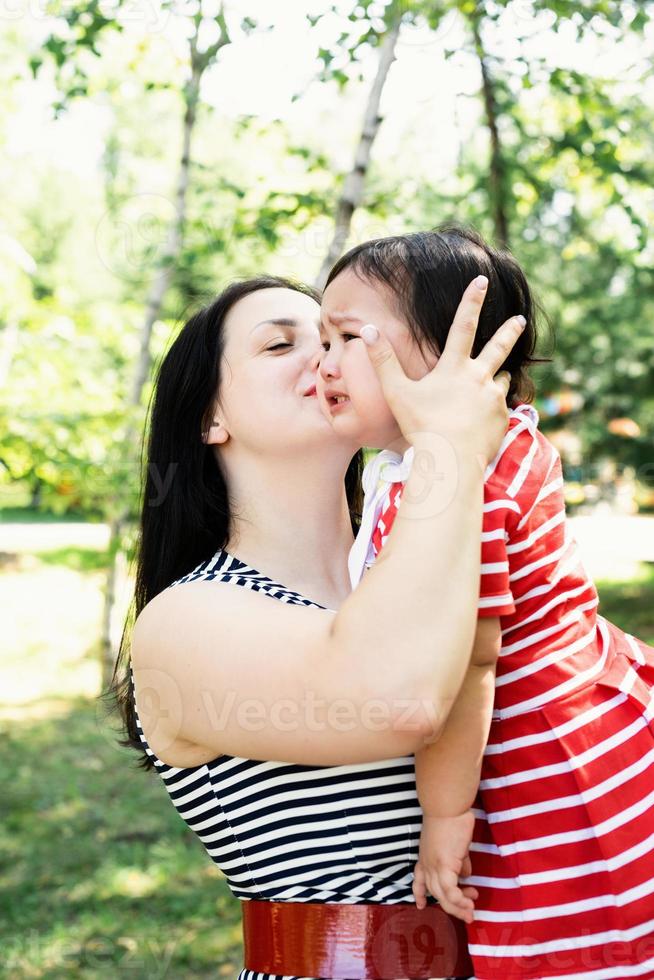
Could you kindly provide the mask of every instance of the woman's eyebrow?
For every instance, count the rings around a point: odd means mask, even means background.
[[[274,325],[298,329],[300,325],[298,321],[295,318],[281,317],[272,318],[262,321],[253,327],[251,332],[253,332],[260,327],[267,325]],[[315,325],[319,330],[322,324],[318,318],[315,322]]]
[[[265,325],[271,325],[291,327],[297,327],[297,320],[293,318],[281,317],[270,318],[260,322],[253,327],[251,332],[252,332]]]

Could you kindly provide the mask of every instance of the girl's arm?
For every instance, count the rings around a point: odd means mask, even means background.
[[[436,897],[446,912],[471,922],[476,889],[468,887],[459,888],[458,879],[470,873],[468,851],[474,826],[474,817],[470,810],[478,789],[483,753],[488,739],[493,707],[496,662],[501,642],[500,622],[498,617],[479,619],[470,665],[459,695],[449,715],[442,734],[436,741],[417,752],[415,758],[417,790],[423,816],[419,858],[414,874],[413,893],[419,908],[425,908],[427,891]]]
[[[413,890],[418,906],[425,906],[427,889],[437,897],[447,912],[471,922],[477,891],[469,886],[459,888],[458,879],[472,874],[468,851],[474,827],[474,815],[470,809],[478,788],[483,755],[491,724],[497,660],[501,645],[500,617],[512,617],[516,612],[510,574],[509,554],[527,553],[530,529],[523,526],[550,468],[550,451],[537,438],[534,420],[527,405],[513,413],[507,435],[485,481],[479,616],[471,663],[461,690],[438,740],[416,754],[416,772],[419,798],[425,814]],[[545,455],[545,462],[534,472],[534,458],[540,453]]]
[[[472,806],[478,789],[483,753],[488,739],[493,707],[496,663],[501,641],[499,617],[482,618],[478,622],[471,659],[461,690],[450,713],[442,734],[433,743],[418,751],[415,759],[418,794],[422,810],[426,816],[448,817],[461,815]]]

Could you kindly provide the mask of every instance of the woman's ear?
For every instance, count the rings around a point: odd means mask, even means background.
[[[223,423],[219,419],[214,419],[212,425],[206,430],[202,431],[202,442],[208,445],[223,444],[229,439],[229,434]]]

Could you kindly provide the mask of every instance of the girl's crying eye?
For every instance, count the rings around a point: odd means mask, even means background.
[[[359,335],[352,334],[348,333],[343,333],[339,335],[342,340],[346,342],[353,339],[360,339]],[[330,342],[325,340],[322,344],[323,349],[327,352],[330,348]]]

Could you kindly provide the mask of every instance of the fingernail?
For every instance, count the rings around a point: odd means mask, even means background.
[[[521,315],[517,315],[516,320],[523,329],[526,325],[526,318]]]
[[[486,289],[488,283],[488,279],[485,275],[480,275],[474,280],[475,284],[478,288],[482,290]]]
[[[361,337],[367,345],[373,345],[379,338],[379,331],[373,324],[366,324],[361,328],[360,335]]]

